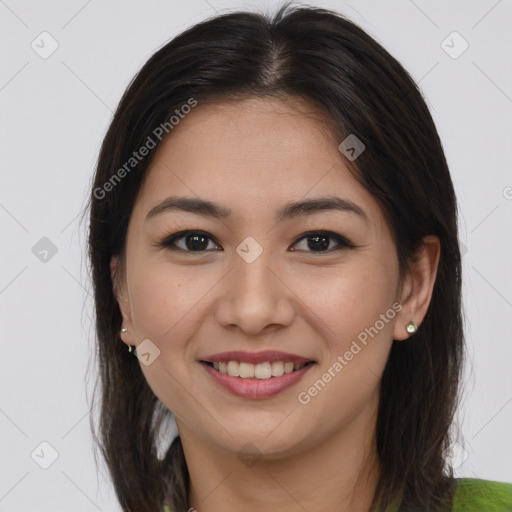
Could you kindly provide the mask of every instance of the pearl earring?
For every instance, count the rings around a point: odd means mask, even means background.
[[[417,327],[415,323],[414,323],[412,319],[406,327],[406,331],[410,334],[414,334],[417,330]]]

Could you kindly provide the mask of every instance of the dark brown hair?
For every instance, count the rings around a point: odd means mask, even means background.
[[[453,471],[448,462],[447,450],[451,442],[451,428],[458,400],[464,341],[461,296],[461,259],[458,242],[456,197],[439,135],[420,90],[402,65],[361,28],[338,13],[320,8],[286,3],[273,16],[251,12],[236,12],[218,15],[187,29],[152,55],[125,91],[102,144],[90,196],[89,254],[94,292],[100,398],[99,434],[93,433],[109,470],[119,501],[125,512],[156,512],[167,498],[178,512],[187,510],[189,477],[179,435],[159,458],[157,446],[162,424],[173,414],[156,397],[146,382],[138,362],[119,339],[122,317],[113,290],[109,264],[113,255],[123,256],[128,223],[138,193],[156,149],[151,149],[148,155],[120,179],[118,171],[172,114],[191,99],[200,103],[258,97],[303,98],[328,119],[329,128],[339,141],[354,133],[367,147],[355,162],[346,161],[355,177],[377,199],[391,227],[403,279],[425,235],[436,234],[441,241],[441,254],[430,306],[418,332],[407,342],[394,342],[382,377],[375,443],[383,472],[374,499],[374,511],[383,511],[392,503],[400,510],[449,510],[453,493]]]

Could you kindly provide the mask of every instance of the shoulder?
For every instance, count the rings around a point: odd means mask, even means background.
[[[459,478],[454,500],[453,512],[512,512],[512,483],[501,482],[495,481],[471,478]]]

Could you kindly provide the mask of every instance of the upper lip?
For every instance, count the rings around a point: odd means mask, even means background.
[[[315,360],[302,357],[294,354],[271,350],[267,350],[265,351],[256,352],[236,351],[228,351],[204,357],[199,360],[209,362],[220,362],[237,361],[255,364],[278,361],[287,362],[291,361],[295,364],[300,364]]]

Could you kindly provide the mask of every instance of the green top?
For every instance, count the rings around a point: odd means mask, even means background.
[[[512,512],[512,483],[501,482],[471,478],[459,478],[458,485],[454,500],[452,512]],[[172,509],[166,504],[163,512],[172,512]]]
[[[512,483],[501,482],[470,478],[459,479],[459,485],[454,500],[453,512],[512,512]]]

